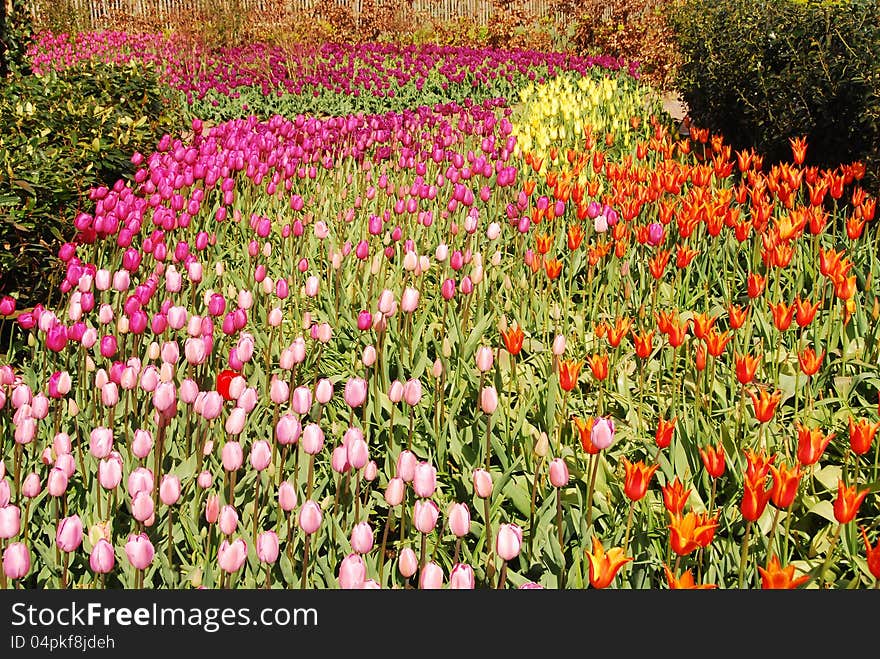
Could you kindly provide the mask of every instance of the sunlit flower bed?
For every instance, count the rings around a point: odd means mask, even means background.
[[[373,115],[247,117],[209,126],[196,118],[186,140],[166,135],[152,154],[134,154],[135,180],[89,191],[75,225],[79,235],[59,251],[67,269],[56,306],[21,311],[10,297],[0,301],[0,313],[28,337],[0,372],[0,532],[4,588],[217,588],[865,588],[880,578],[878,531],[878,318],[876,200],[861,189],[859,162],[826,171],[803,166],[805,142],[792,141],[792,162],[765,168],[759,153],[736,152],[700,128],[681,140],[656,115],[608,98],[618,131],[600,130],[578,117],[576,143],[544,144],[540,153],[521,145],[530,105],[513,110],[501,98]]]

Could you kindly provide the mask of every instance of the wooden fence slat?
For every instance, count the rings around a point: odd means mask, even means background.
[[[189,16],[210,11],[218,0],[70,0],[70,4],[81,18],[86,20],[92,29],[100,29],[109,25],[116,16],[125,15],[137,20],[158,21],[168,28],[173,27],[175,15]],[[414,21],[418,17],[427,15],[436,20],[449,22],[464,17],[485,26],[494,18],[492,0],[411,0],[399,4],[405,20]],[[548,0],[520,0],[512,4],[512,9],[520,9],[533,16],[556,18],[555,13]],[[269,12],[278,5],[267,0],[240,0],[241,11]],[[317,0],[283,0],[283,9],[289,12],[304,12],[313,8]],[[374,4],[359,0],[336,0],[337,5],[349,7],[355,20],[359,22],[365,7]],[[57,0],[30,0],[29,7],[32,16],[38,18],[47,13]]]

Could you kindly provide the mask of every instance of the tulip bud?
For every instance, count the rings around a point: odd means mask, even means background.
[[[442,588],[444,575],[441,567],[432,561],[428,561],[424,566],[419,577],[419,585],[420,589],[438,589]]]
[[[489,472],[482,468],[474,469],[473,476],[473,480],[474,490],[478,497],[483,498],[488,498],[491,496],[493,488],[492,478]]]
[[[565,461],[561,458],[556,458],[551,461],[549,468],[550,482],[555,487],[562,487],[566,486],[569,480],[569,472]]]
[[[415,493],[420,497],[427,498],[432,496],[436,488],[436,468],[428,462],[419,462],[415,468],[412,482]]]
[[[310,535],[316,532],[320,527],[322,520],[322,513],[320,508],[316,502],[309,500],[304,503],[300,510],[298,521],[299,526],[306,534]]]
[[[352,528],[350,543],[353,550],[358,554],[366,554],[373,548],[373,532],[368,522],[360,522]]]
[[[402,576],[407,579],[411,578],[416,572],[418,568],[418,559],[413,549],[409,547],[405,547],[400,552],[398,559],[398,568]]]
[[[453,567],[450,573],[449,584],[449,589],[474,589],[475,585],[475,579],[472,567],[468,564],[456,563]]]
[[[517,524],[502,524],[499,528],[496,538],[496,552],[504,561],[510,561],[519,555],[522,543],[522,530]]]
[[[457,538],[461,538],[469,533],[471,521],[469,510],[466,504],[462,503],[456,503],[451,506],[448,515],[448,525],[450,529]]]
[[[258,558],[262,563],[272,564],[277,561],[279,554],[279,540],[277,534],[273,531],[266,531],[259,534],[256,541],[256,549]]]

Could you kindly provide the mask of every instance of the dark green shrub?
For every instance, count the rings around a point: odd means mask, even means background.
[[[92,64],[57,73],[9,76],[0,89],[0,266],[0,293],[17,296],[19,309],[45,301],[52,281],[59,275],[56,254],[61,242],[73,239],[75,232],[72,222],[89,188],[102,184],[110,186],[135,170],[129,159],[136,150],[151,152],[162,134],[174,130],[178,124],[177,96],[159,83],[154,72],[140,68]]]
[[[789,137],[804,136],[808,137],[807,164],[830,167],[863,159],[876,187],[876,168],[880,146],[880,17],[877,0],[845,0],[838,2],[811,0],[686,0],[670,14],[681,61],[675,85],[688,105],[693,123],[721,133],[736,150],[752,146],[765,154],[765,162],[776,162],[791,158]]]

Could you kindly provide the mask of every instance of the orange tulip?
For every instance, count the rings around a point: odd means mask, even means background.
[[[731,329],[738,329],[743,326],[748,316],[749,310],[749,306],[742,307],[737,305],[731,304],[728,308],[729,325]]]
[[[866,553],[866,559],[869,570],[876,579],[880,579],[880,540],[873,548],[869,540],[864,526],[860,526],[860,531],[864,541]]]
[[[648,358],[653,347],[652,342],[654,332],[652,331],[644,331],[640,333],[633,331],[633,342],[635,347],[636,355],[641,358],[644,359]]]
[[[691,489],[685,489],[677,476],[669,483],[661,487],[664,505],[670,513],[679,514],[683,511],[689,497]]]
[[[626,457],[621,457],[623,462],[626,474],[624,486],[624,492],[629,499],[633,501],[637,501],[644,497],[647,491],[650,480],[653,475],[659,468],[659,464],[649,466],[640,460],[632,464]]]
[[[820,247],[819,252],[819,261],[820,273],[826,277],[831,277],[832,273],[837,271],[842,257],[843,257],[845,253],[844,249],[839,252],[829,248],[827,251]]]
[[[629,331],[632,322],[629,318],[623,317],[619,317],[615,319],[615,324],[613,327],[609,327],[607,336],[610,346],[617,348],[623,338]]]
[[[570,391],[575,388],[580,370],[583,365],[583,361],[570,360],[564,359],[559,361],[559,380],[561,388],[565,391]]]
[[[862,455],[868,452],[870,448],[875,435],[880,427],[880,422],[871,423],[866,419],[860,419],[856,421],[851,417],[848,422],[849,430],[850,446],[855,454]]]
[[[737,380],[744,385],[749,383],[753,380],[760,362],[760,360],[747,354],[741,355],[736,353],[734,360]]]
[[[671,441],[677,419],[675,416],[668,420],[662,419],[658,419],[658,425],[655,434],[655,444],[661,449],[668,447]]]
[[[524,339],[524,332],[515,321],[514,323],[505,330],[501,330],[501,334],[507,350],[511,355],[518,355],[521,351]]]
[[[789,328],[793,319],[795,311],[795,307],[793,304],[788,306],[783,302],[781,301],[775,305],[768,301],[768,306],[770,307],[776,329],[783,332]]]
[[[745,519],[753,522],[758,520],[763,513],[770,498],[771,490],[765,488],[763,477],[757,478],[749,478],[747,477],[744,482],[743,496],[740,505],[740,511]]]
[[[545,270],[549,279],[554,280],[560,275],[563,264],[561,260],[554,258],[549,258],[544,261]]]
[[[593,376],[596,380],[601,381],[607,378],[609,371],[609,358],[607,354],[595,354],[587,357],[587,362],[589,365]]]
[[[669,329],[667,334],[670,347],[676,348],[682,345],[686,337],[689,324],[689,320],[681,320],[675,319],[670,322]]]
[[[809,580],[809,575],[803,575],[794,579],[795,566],[790,565],[782,569],[778,556],[772,555],[765,569],[759,566],[757,567],[762,579],[762,589],[795,589]]]
[[[705,584],[696,584],[692,573],[690,569],[686,570],[680,577],[676,577],[665,563],[664,568],[666,575],[668,585],[670,589],[715,589],[718,585],[709,583]]]
[[[804,136],[791,138],[789,140],[793,156],[793,160],[796,165],[802,165],[805,159],[807,147],[807,142]]]
[[[801,299],[800,297],[796,297],[794,303],[796,311],[795,320],[799,327],[805,327],[812,322],[820,305],[820,301],[813,304],[810,303],[809,299]]]
[[[682,557],[701,547],[705,548],[711,543],[718,525],[718,515],[709,518],[708,514],[702,515],[692,511],[684,515],[670,512],[670,523],[668,527],[670,531],[670,548]]]
[[[719,334],[714,328],[707,333],[705,340],[707,349],[710,355],[717,358],[722,354],[726,346],[733,337],[729,330]]]
[[[579,224],[574,224],[569,227],[567,231],[567,245],[570,251],[576,250],[581,244],[585,235],[583,227]]]
[[[839,480],[838,487],[838,494],[833,505],[833,509],[835,518],[839,523],[844,524],[848,523],[854,518],[862,502],[870,491],[868,488],[858,492],[855,485],[847,487],[842,480]]]
[[[803,465],[815,464],[820,458],[826,447],[835,436],[833,432],[825,436],[820,429],[811,429],[796,422],[796,426],[798,437],[797,459]]]
[[[659,250],[649,261],[649,269],[653,277],[658,280],[662,278],[666,267],[669,261],[670,254],[670,250]]]
[[[812,348],[808,347],[798,354],[798,359],[801,370],[806,376],[811,376],[818,372],[825,354],[824,351],[817,355],[815,351]]]
[[[714,317],[707,313],[695,313],[693,317],[693,333],[696,338],[701,339],[705,339],[710,330],[712,330],[717,319],[718,318]]]
[[[725,452],[722,444],[720,443],[716,446],[709,446],[705,448],[700,448],[699,452],[704,465],[707,471],[711,477],[716,478],[720,477],[724,472],[726,468]]]
[[[610,585],[620,568],[627,563],[633,560],[633,558],[624,556],[623,548],[618,547],[612,548],[606,553],[600,540],[594,535],[592,552],[584,551],[589,561],[589,579],[593,588],[602,589]]]
[[[697,345],[695,352],[695,366],[698,371],[703,371],[706,366],[706,352],[705,345],[701,343]]]
[[[536,248],[538,253],[542,255],[547,254],[553,246],[555,236],[541,233],[537,233],[535,236]]]
[[[771,488],[771,500],[774,506],[780,509],[787,508],[792,502],[797,492],[801,477],[800,465],[795,465],[794,469],[789,469],[784,461],[777,467],[772,465],[770,469],[773,476],[773,482]]]
[[[756,419],[761,423],[767,423],[773,416],[777,405],[780,401],[782,396],[782,392],[776,391],[770,394],[765,389],[761,389],[757,396],[751,391],[748,392],[752,400]]]
[[[745,477],[747,479],[764,480],[769,473],[771,466],[775,460],[776,456],[775,454],[767,456],[763,448],[756,452],[749,449],[744,450],[747,462]]]
[[[699,253],[697,250],[689,248],[685,246],[679,246],[676,250],[676,266],[680,269],[686,268]]]
[[[759,297],[763,293],[766,278],[756,273],[752,273],[748,275],[747,284],[748,296],[751,298]]]

